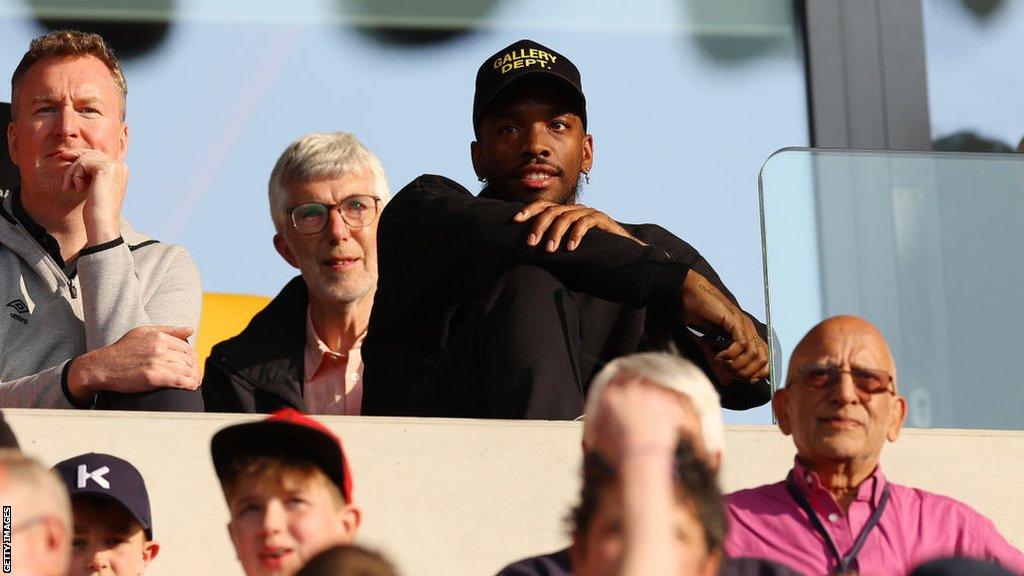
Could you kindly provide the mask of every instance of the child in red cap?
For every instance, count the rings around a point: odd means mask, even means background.
[[[212,457],[230,512],[229,533],[237,555],[247,576],[292,576],[314,555],[334,545],[352,543],[360,525],[361,512],[353,502],[351,477],[340,439],[322,424],[293,409],[282,409],[264,420],[227,427],[216,433],[211,442]]]

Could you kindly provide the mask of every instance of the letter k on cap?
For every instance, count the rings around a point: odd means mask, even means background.
[[[77,484],[77,488],[85,488],[88,480],[91,479],[104,489],[110,489],[110,483],[103,477],[110,471],[110,467],[104,466],[89,472],[85,464],[78,465]]]

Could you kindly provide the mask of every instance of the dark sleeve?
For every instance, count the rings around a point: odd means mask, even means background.
[[[684,258],[673,258],[661,247],[639,245],[632,240],[599,230],[590,230],[577,249],[571,252],[562,248],[550,254],[541,247],[527,247],[525,239],[531,224],[512,222],[522,204],[475,197],[454,181],[439,176],[425,175],[414,180],[392,199],[382,214],[378,230],[378,256],[379,276],[374,321],[379,329],[451,303],[475,297],[512,266],[533,265],[546,269],[572,290],[587,292],[607,300],[641,307],[655,301],[678,309],[681,304],[682,285],[691,263]]]
[[[674,324],[669,328],[682,354],[699,365],[716,385],[723,407],[735,410],[745,410],[766,404],[771,399],[771,386],[767,379],[755,382],[737,381],[730,383],[718,382],[692,335],[684,327]],[[706,259],[693,246],[659,226],[650,224],[636,225],[623,224],[632,235],[647,243],[661,247],[674,258],[691,262],[691,269],[705,277],[734,303],[739,306],[738,301]],[[750,318],[761,337],[771,347],[776,342],[768,339],[768,327],[747,311],[742,311]]]
[[[558,552],[546,555],[528,558],[521,560],[503,568],[496,576],[571,576],[571,564],[567,548]]]
[[[227,405],[227,398],[223,397],[221,391],[227,384],[227,377],[213,366],[213,353],[205,359],[203,378],[200,389],[204,399],[205,408],[207,412],[234,412]]]
[[[692,245],[673,235],[662,227],[654,225],[642,225],[635,227],[638,233],[637,237],[646,242],[661,247],[667,251],[672,257],[690,262],[692,269],[706,278],[712,283],[735,304],[739,307],[738,301],[710,264]],[[767,326],[747,311],[742,311],[750,318],[764,341],[768,343],[768,335]]]
[[[255,412],[255,408],[251,394],[246,393],[240,388],[233,384],[231,376],[225,371],[226,367],[220,365],[218,361],[219,356],[215,349],[206,360],[201,388],[206,412],[223,412],[236,413],[241,412],[248,413]],[[248,398],[250,402],[243,402],[242,394]]]
[[[634,225],[628,224],[622,224],[630,233],[646,243],[662,248],[674,259],[689,262],[691,269],[702,275],[711,282],[731,300],[738,305],[736,298],[724,283],[708,261],[701,255],[697,249],[687,242],[679,238],[660,226],[651,224]]]

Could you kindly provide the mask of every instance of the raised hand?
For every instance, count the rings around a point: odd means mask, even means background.
[[[60,158],[72,162],[63,175],[62,191],[66,193],[74,193],[85,197],[83,216],[87,237],[87,246],[93,246],[114,240],[120,236],[120,215],[130,171],[125,163],[113,159],[102,152],[91,149],[71,149],[60,153]]]

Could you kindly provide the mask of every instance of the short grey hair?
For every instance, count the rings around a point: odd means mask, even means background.
[[[585,410],[584,441],[587,446],[594,446],[596,426],[592,425],[600,418],[601,396],[606,385],[621,374],[632,374],[685,396],[689,399],[699,418],[703,444],[709,455],[724,455],[724,428],[719,395],[703,370],[689,360],[674,354],[658,352],[646,352],[621,357],[610,362],[595,376],[590,385]]]
[[[390,198],[390,190],[383,167],[379,159],[352,134],[343,132],[309,134],[291,143],[280,156],[271,173],[268,186],[271,215],[278,234],[286,223],[285,206],[288,195],[287,185],[291,184],[315,182],[333,179],[364,170],[368,170],[373,174],[376,193],[384,206]]]
[[[0,491],[4,504],[11,505],[20,510],[20,516],[40,515],[55,516],[67,527],[68,534],[72,534],[72,515],[70,499],[64,484],[55,472],[45,467],[38,461],[15,449],[3,448],[0,452]]]

